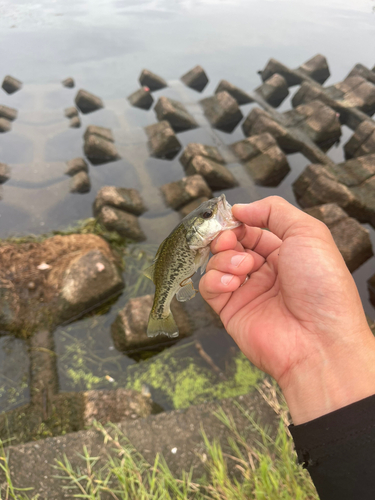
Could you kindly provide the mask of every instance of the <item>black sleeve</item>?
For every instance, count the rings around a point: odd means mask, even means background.
[[[375,395],[303,424],[289,427],[294,441],[299,461],[309,472],[321,500],[375,500]]]

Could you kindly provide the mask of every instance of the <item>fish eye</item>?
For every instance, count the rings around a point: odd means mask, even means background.
[[[204,219],[208,219],[212,217],[213,213],[213,211],[207,211],[203,213],[202,216]]]

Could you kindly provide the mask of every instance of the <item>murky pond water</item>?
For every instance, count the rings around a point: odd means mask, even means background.
[[[110,328],[118,312],[131,297],[153,292],[151,281],[136,287],[144,261],[136,257],[141,250],[150,258],[159,244],[179,221],[179,215],[165,207],[158,188],[164,183],[180,179],[184,173],[177,157],[171,161],[149,158],[143,127],[156,122],[154,110],[144,111],[130,106],[126,97],[138,87],[138,76],[143,68],[148,68],[167,79],[169,87],[154,94],[180,99],[201,121],[202,127],[177,135],[183,146],[193,141],[215,146],[224,151],[227,145],[244,138],[239,125],[231,135],[212,130],[195,104],[198,99],[212,94],[220,80],[224,78],[246,90],[253,90],[261,82],[258,73],[271,56],[293,68],[320,52],[327,57],[331,73],[328,85],[342,80],[357,62],[373,67],[375,17],[371,0],[332,0],[328,2],[304,0],[112,0],[52,1],[0,0],[0,51],[3,75],[10,74],[24,82],[23,90],[10,96],[1,90],[0,103],[18,109],[19,114],[10,133],[0,135],[0,161],[10,165],[13,177],[1,187],[0,216],[0,238],[16,235],[41,234],[66,227],[92,216],[92,204],[98,190],[103,184],[137,188],[149,208],[140,218],[141,227],[147,236],[146,243],[129,252],[125,274],[126,289],[118,301],[103,315],[91,316],[55,330],[55,338],[60,388],[64,392],[126,385],[131,377],[127,370],[136,363],[133,359],[115,350],[111,339]],[[91,191],[83,195],[69,193],[69,179],[64,175],[65,161],[82,155],[84,129],[90,124],[111,127],[121,160],[99,166],[90,166]],[[0,410],[8,410],[28,400],[28,365],[26,348],[21,340],[0,338]],[[291,185],[310,161],[296,153],[287,157],[292,171],[276,189],[255,186],[240,164],[228,166],[239,181],[239,187],[226,191],[230,203],[251,201],[276,193],[295,203]],[[104,109],[82,116],[82,128],[71,129],[63,115],[64,108],[72,105],[78,87],[84,88],[101,97],[105,104]],[[223,371],[232,343],[216,325],[211,337],[199,336],[207,353]],[[201,64],[211,80],[201,95],[185,87],[177,79],[196,64]],[[373,257],[353,273],[367,313],[374,318],[375,312],[369,301],[366,281],[374,271],[375,261]],[[336,163],[344,160],[342,146],[353,133],[344,126],[341,144],[327,153]],[[174,406],[172,401],[154,387],[154,397],[165,407]],[[71,75],[76,81],[76,89],[63,88],[60,81]],[[182,357],[190,356],[194,349],[186,339]],[[241,106],[245,117],[254,105]],[[290,110],[290,98],[279,109]],[[375,248],[375,231],[369,226],[369,230]]]

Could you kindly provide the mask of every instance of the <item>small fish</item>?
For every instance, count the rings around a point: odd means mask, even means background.
[[[186,216],[165,240],[161,244],[154,259],[154,263],[144,271],[145,275],[153,281],[156,287],[153,305],[150,313],[147,331],[147,336],[152,337],[163,334],[173,338],[178,336],[179,331],[170,309],[171,301],[175,294],[178,301],[183,302],[191,299],[195,296],[196,292],[191,278],[200,267],[202,275],[209,260],[210,244],[219,233],[227,229],[232,229],[242,224],[232,216],[231,205],[226,201],[225,194],[222,195],[202,203],[199,207]]]

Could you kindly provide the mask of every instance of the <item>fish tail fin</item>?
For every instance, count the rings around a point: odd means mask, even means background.
[[[156,318],[151,312],[149,319],[147,330],[147,337],[154,337],[160,334],[164,334],[171,338],[178,337],[179,331],[176,323],[171,312],[170,312],[168,316],[164,318]]]

